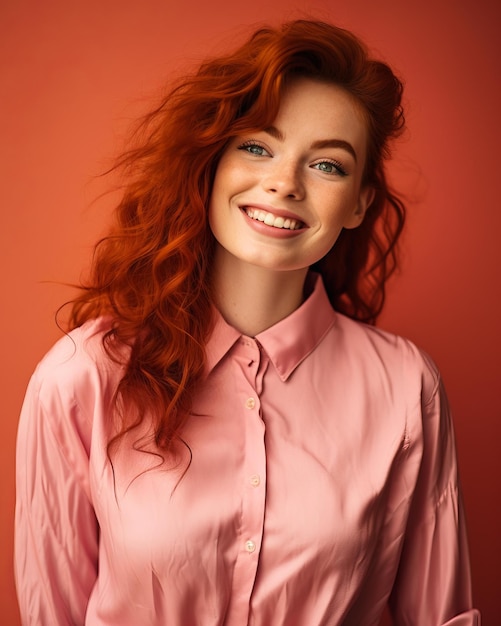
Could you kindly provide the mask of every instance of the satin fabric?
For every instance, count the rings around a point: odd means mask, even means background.
[[[103,319],[87,323],[59,341],[39,365],[29,384],[19,426],[17,452],[16,581],[23,624],[117,626],[145,624],[172,626],[376,626],[388,601],[398,626],[470,626],[481,622],[472,606],[466,532],[458,478],[452,421],[440,377],[431,360],[408,341],[334,313],[319,278],[313,292],[296,312],[254,338],[243,336],[219,317],[207,348],[207,375],[194,397],[192,411],[176,450],[167,456],[155,448],[148,418],[108,452],[107,444],[115,432],[114,393],[124,369],[106,357],[100,341],[109,324]]]

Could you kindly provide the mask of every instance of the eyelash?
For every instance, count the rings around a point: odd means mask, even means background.
[[[323,160],[317,162],[312,165],[317,166],[322,164],[325,163],[332,165],[338,175],[343,176],[343,177],[347,175],[347,173],[339,161],[327,159],[323,159]],[[326,172],[327,174],[331,174],[335,172]],[[323,170],[318,170],[321,171]]]
[[[348,175],[342,164],[335,160],[327,159],[323,159],[315,163],[314,163],[312,167],[318,166],[324,163],[326,163],[334,167],[335,172],[324,172],[329,175],[336,174],[343,177]],[[261,149],[269,154],[268,150],[264,145],[259,142],[255,140],[248,140],[238,146],[238,150],[246,151],[250,154],[256,156],[266,156],[264,155],[256,154],[249,149],[255,147],[256,147]]]
[[[256,147],[260,148],[266,152],[268,152],[268,151],[265,147],[265,146],[258,142],[253,140],[249,140],[238,146],[238,150],[246,150],[249,154],[251,154],[255,155],[256,154],[250,151],[245,149],[249,148]],[[258,155],[256,156],[260,156],[262,155]]]

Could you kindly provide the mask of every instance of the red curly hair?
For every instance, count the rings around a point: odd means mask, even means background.
[[[368,131],[367,158],[363,183],[375,188],[375,197],[360,227],[342,232],[334,248],[312,268],[321,273],[333,307],[357,320],[374,323],[384,304],[385,282],[397,266],[396,243],[404,223],[404,205],[388,188],[383,167],[390,140],[400,133],[405,123],[401,106],[402,84],[387,65],[371,58],[366,48],[351,32],[320,22],[297,20],[276,29],[262,28],[234,52],[203,63],[196,72],[175,85],[157,108],[145,117],[140,127],[140,141],[116,163],[127,181],[109,234],[97,244],[91,273],[79,296],[73,301],[70,322],[72,329],[89,319],[104,315],[111,319],[111,327],[104,340],[108,354],[118,356],[120,345],[130,346],[130,356],[118,390],[122,406],[137,407],[136,418],[123,414],[122,433],[135,427],[148,409],[154,417],[156,445],[165,449],[177,436],[189,408],[191,394],[204,373],[205,347],[212,325],[211,268],[215,242],[208,224],[207,208],[217,165],[225,146],[233,136],[269,127],[276,117],[285,85],[296,76],[312,77],[340,85],[357,100],[365,114]]]

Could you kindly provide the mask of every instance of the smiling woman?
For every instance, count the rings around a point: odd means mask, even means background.
[[[351,33],[322,22],[297,21],[259,31],[233,53],[209,61],[172,88],[167,98],[143,121],[135,147],[118,161],[126,181],[109,235],[98,243],[90,277],[72,306],[71,329],[40,363],[29,386],[19,426],[16,525],[16,578],[22,616],[25,624],[287,625],[310,626],[377,624],[388,602],[397,624],[477,625],[480,619],[471,602],[469,563],[452,423],[439,373],[430,359],[409,342],[363,322],[374,322],[383,306],[385,282],[397,264],[396,244],[403,226],[404,206],[386,184],[384,165],[390,143],[402,130],[401,84],[387,65],[371,58],[364,45]]]
[[[303,288],[309,268],[329,253],[343,228],[354,228],[360,225],[374,196],[373,186],[362,184],[366,156],[367,132],[366,123],[351,95],[336,84],[299,77],[289,84],[283,95],[277,117],[272,126],[264,130],[232,139],[224,151],[218,164],[209,206],[209,224],[217,242],[214,259],[214,292],[217,305],[224,317],[245,334],[255,335],[269,327],[297,308],[303,300]],[[274,307],[262,305],[260,318],[244,323],[239,310],[251,311],[257,289],[248,290],[248,286],[255,281],[259,292],[274,294]]]
[[[245,334],[255,335],[282,319],[302,303],[305,278],[310,267],[330,252],[343,228],[355,228],[360,225],[374,196],[374,189],[369,185],[363,185],[367,132],[366,123],[350,94],[334,84],[305,78],[299,78],[290,83],[283,95],[276,120],[270,128],[231,140],[222,155],[216,172],[209,207],[209,224],[217,242],[213,269],[216,303],[223,316]],[[254,281],[274,296],[269,304],[263,303],[259,324],[246,327],[242,325],[238,311],[233,314],[231,309],[238,300],[243,311],[250,309],[243,300],[255,298],[246,287]]]

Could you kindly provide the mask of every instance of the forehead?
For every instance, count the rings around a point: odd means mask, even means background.
[[[279,110],[274,123],[281,131],[280,126],[287,126],[299,132],[303,130],[305,134],[337,134],[341,133],[348,136],[342,138],[351,140],[365,145],[367,138],[367,124],[362,105],[347,90],[336,84],[309,78],[296,78],[286,86],[281,101]]]

